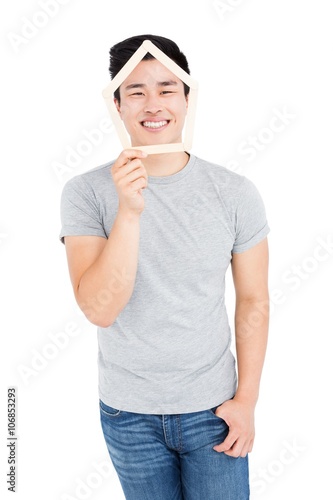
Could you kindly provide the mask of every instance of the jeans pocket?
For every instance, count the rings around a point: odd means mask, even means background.
[[[209,409],[209,412],[213,414],[215,417],[219,418],[221,418],[217,416],[215,412],[216,410],[220,405],[216,405],[218,406],[214,406],[213,408]]]
[[[223,418],[217,415],[216,412],[217,409],[220,405],[221,407],[222,402],[221,404],[214,407],[210,409],[209,408],[209,412],[217,419],[219,419],[220,422],[225,424],[226,425],[227,425]]]
[[[121,410],[111,407],[107,405],[101,400],[99,400],[100,411],[104,414],[112,418],[119,416],[120,416],[121,412]]]
[[[219,406],[221,406],[222,405],[218,405],[208,410],[209,414],[213,417],[215,423],[219,426],[220,430],[222,430],[227,433],[229,428],[227,424],[224,419],[216,414],[216,411]]]

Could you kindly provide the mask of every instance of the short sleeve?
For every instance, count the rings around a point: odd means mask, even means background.
[[[265,207],[261,196],[253,182],[244,177],[239,196],[235,217],[235,239],[232,252],[235,253],[240,253],[249,249],[258,243],[266,237],[270,230],[267,221]]]
[[[61,230],[59,237],[61,242],[64,243],[64,236],[96,236],[107,237],[102,224],[99,207],[93,190],[79,175],[67,181],[62,191],[60,208]]]

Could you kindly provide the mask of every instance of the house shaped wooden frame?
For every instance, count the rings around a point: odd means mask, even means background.
[[[193,140],[195,116],[197,103],[198,83],[186,72],[165,54],[149,40],[145,40],[105,89],[102,93],[116,130],[122,145],[124,149],[138,149],[144,151],[148,154],[155,154],[184,151],[188,151],[191,149]],[[114,102],[114,93],[133,70],[141,61],[148,52],[187,85],[190,89],[188,96],[188,106],[184,134],[182,143],[164,144],[141,146],[132,147],[128,134]]]

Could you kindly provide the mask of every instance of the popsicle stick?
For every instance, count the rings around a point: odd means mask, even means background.
[[[131,143],[125,127],[121,119],[113,98],[109,97],[110,98],[105,99],[106,103],[114,125],[119,138],[123,148],[127,149],[131,147]]]
[[[145,152],[148,154],[158,154],[176,152],[184,151],[184,144],[182,143],[173,143],[169,144],[152,145],[142,146],[138,146],[128,148],[130,149],[137,149]]]
[[[142,44],[139,48],[131,57],[123,67],[117,74],[115,77],[103,91],[104,98],[107,98],[113,96],[113,94],[120,86],[127,77],[141,61],[148,51],[144,48]]]
[[[189,151],[192,147],[193,138],[194,134],[195,118],[197,105],[198,89],[191,88],[191,89],[188,95],[188,109],[187,113],[185,130],[184,137],[184,147],[186,151]]]
[[[145,40],[142,45],[146,50],[146,52],[150,53],[181,80],[191,88],[197,88],[197,82],[185,71],[170,58],[165,54],[156,46],[149,40]]]

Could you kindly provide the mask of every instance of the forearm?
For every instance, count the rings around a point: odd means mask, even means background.
[[[258,300],[241,301],[236,305],[235,318],[236,351],[237,355],[238,377],[238,386],[235,397],[237,399],[255,406],[258,398],[260,382],[266,351],[269,321],[269,299],[268,295]]]
[[[125,213],[119,210],[106,244],[100,255],[82,276],[77,289],[76,297],[79,305],[89,320],[96,325],[104,327],[111,325],[132,296],[137,271],[140,229],[140,220],[139,215]]]

